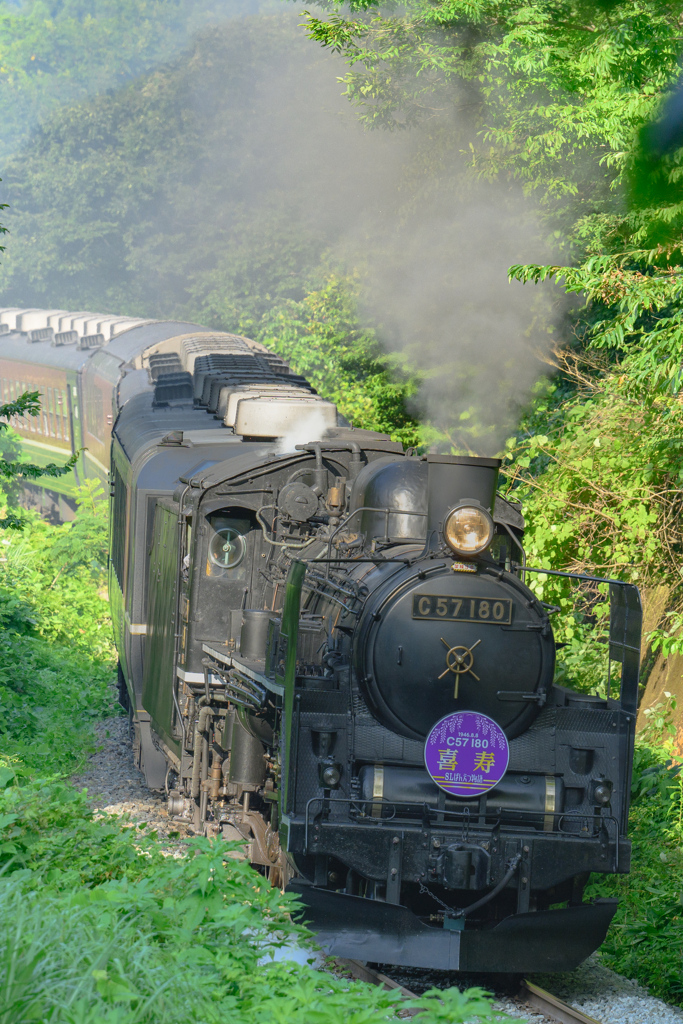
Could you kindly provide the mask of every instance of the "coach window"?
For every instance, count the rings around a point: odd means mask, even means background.
[[[112,531],[112,544],[111,561],[113,570],[122,590],[124,581],[125,539],[126,535],[127,517],[128,493],[125,481],[115,462],[112,466],[111,478],[113,486]]]
[[[191,563],[192,531],[192,520],[189,516],[185,522],[184,530],[183,547],[184,552],[181,567],[181,575],[184,583],[188,584],[190,579]]]
[[[209,536],[206,561],[206,576],[224,578],[234,580],[244,578],[246,572],[247,536],[252,525],[249,519],[234,516],[229,510],[222,510],[209,516]]]

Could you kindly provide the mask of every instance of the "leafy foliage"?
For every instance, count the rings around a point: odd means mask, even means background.
[[[46,1019],[64,1022],[117,1022],[234,1021],[251,1024],[279,1021],[297,1024],[374,1024],[395,1015],[401,995],[311,969],[288,958],[304,959],[310,934],[288,916],[294,903],[241,860],[230,858],[231,844],[195,839],[169,857],[154,837],[115,819],[96,820],[83,795],[64,783],[34,783],[0,789],[0,933],[0,1012],[5,1020]],[[428,993],[415,1003],[429,1024],[499,1020],[484,993],[476,989],[462,994],[455,989]]]
[[[111,690],[114,655],[105,583],[107,540],[107,508],[96,488],[91,485],[81,489],[78,512],[74,522],[55,527],[29,516],[23,532],[8,531],[1,543],[0,576],[0,732],[4,754],[18,759],[22,771],[43,776],[73,768],[92,746],[92,720],[117,712]]]
[[[672,396],[658,395],[644,404],[620,388],[618,375],[605,359],[565,355],[559,356],[560,377],[543,388],[517,437],[509,440],[504,468],[506,491],[523,501],[528,527],[525,537],[528,564],[627,580],[647,591],[659,585],[668,587],[676,602],[680,589],[680,563],[682,551],[681,504],[683,422],[680,402]],[[561,608],[552,621],[557,640],[569,645],[561,651],[559,682],[594,691],[604,687],[606,679],[606,625],[608,610],[606,585],[577,585],[563,579],[532,575],[528,583],[541,598]]]
[[[12,417],[24,415],[40,415],[40,392],[24,392],[16,400],[0,405],[0,439],[9,442],[4,444],[0,461],[0,485],[8,501],[14,503],[17,497],[17,485],[24,480],[34,481],[43,477],[59,478],[69,473],[76,464],[80,455],[80,450],[76,452],[62,466],[52,463],[40,467],[19,457],[20,448],[15,438],[6,436],[10,430],[9,423]],[[0,529],[24,529],[25,518],[13,510],[6,510],[4,518],[0,518]]]
[[[336,71],[302,36],[295,16],[239,19],[197,37],[185,56],[110,95],[58,109],[37,130],[29,146],[6,167],[6,192],[11,204],[11,239],[0,272],[3,303],[16,305],[98,309],[197,322],[258,337],[290,356],[304,373],[310,369],[322,393],[337,399],[354,423],[414,440],[415,422],[404,404],[415,388],[384,356],[373,334],[360,328],[356,308],[358,276],[334,273],[324,258],[329,245],[347,226],[341,211],[359,207],[355,180],[326,176],[337,152],[352,172],[355,164],[346,149],[358,140],[340,131],[340,121],[326,109],[339,105]],[[316,82],[319,105],[312,104],[308,90]]]
[[[475,987],[462,992],[456,988],[444,989],[433,988],[426,991],[419,999],[411,1001],[408,1005],[419,1011],[421,1019],[431,1024],[450,1024],[461,1021],[476,1024],[480,1022],[507,1019],[512,1019],[492,1008],[489,995],[485,990]]]
[[[32,519],[30,529],[18,536],[12,535],[3,541],[4,557],[0,570],[0,587],[6,593],[21,594],[32,615],[34,635],[95,658],[111,659],[113,649],[109,631],[107,593],[103,588],[106,574],[108,542],[108,511],[101,486],[90,482],[80,488],[77,500],[78,511],[74,522],[53,526],[37,518]]]
[[[683,985],[680,972],[680,960],[683,950],[683,782],[681,775],[682,759],[675,754],[673,742],[675,731],[671,723],[671,716],[676,707],[676,700],[667,695],[667,699],[650,712],[647,726],[636,744],[632,785],[632,804],[630,831],[633,847],[631,873],[627,876],[594,876],[586,892],[587,897],[617,896],[620,902],[616,917],[601,951],[602,958],[610,967],[645,984],[652,993],[679,1005],[683,1004]]]
[[[72,102],[118,87],[175,56],[195,31],[209,23],[254,12],[262,5],[256,0],[219,0],[207,3],[194,0],[98,0],[84,4],[76,0],[28,0],[20,5],[4,0],[0,8],[0,115],[4,127],[0,158],[4,160],[25,142],[31,129],[61,104]]]
[[[567,266],[513,266],[511,273],[521,281],[561,280],[567,292],[583,295],[586,306],[575,328],[585,344],[618,356],[626,385],[637,398],[650,389],[677,391],[683,354],[680,303],[681,229],[680,152],[655,164],[644,159],[638,138],[643,125],[655,114],[661,93],[677,74],[680,49],[680,5],[650,0],[588,4],[583,2],[536,4],[448,0],[410,0],[402,17],[373,13],[375,2],[352,4],[359,15],[353,19],[338,13],[324,19],[309,17],[310,37],[345,55],[351,68],[346,77],[348,96],[361,105],[365,121],[393,128],[412,124],[440,110],[441,137],[458,134],[471,151],[473,173],[489,178],[505,176],[521,179],[545,209],[557,245],[569,258]],[[619,186],[632,183],[630,210],[619,201]],[[470,112],[453,128],[450,117],[457,106]]]
[[[280,135],[285,121],[313,162],[317,157],[301,120],[307,115],[296,81],[302,67],[311,68],[317,57],[298,32],[292,16],[237,20],[197,37],[183,57],[113,94],[59,109],[35,134],[28,149],[6,167],[5,184],[11,208],[11,240],[2,270],[2,293],[30,304],[122,310],[133,314],[187,317],[235,330],[247,330],[275,300],[302,298],[304,277],[317,262],[327,239],[296,183],[283,177],[280,165],[287,160],[287,140]]]
[[[623,168],[625,153],[637,129],[652,110],[659,93],[676,73],[680,44],[677,5],[657,2],[559,3],[530,4],[497,0],[410,0],[403,12],[379,10],[377,0],[360,0],[349,5],[356,18],[334,13],[322,20],[308,15],[309,35],[323,45],[343,53],[352,69],[346,75],[347,95],[362,107],[361,115],[369,124],[398,128],[439,116],[445,130],[452,130],[451,115],[458,106],[472,145],[472,158],[478,170],[491,176],[505,171],[521,177],[548,202],[563,196],[574,196],[590,210],[597,203],[609,202],[609,187],[614,174]],[[321,6],[340,8],[342,4],[334,0]]]

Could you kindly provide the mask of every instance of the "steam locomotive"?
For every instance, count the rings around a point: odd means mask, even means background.
[[[99,345],[96,356],[111,382],[111,607],[119,656],[121,697],[130,708],[136,755],[151,788],[167,791],[169,815],[191,822],[197,832],[232,840],[271,882],[299,895],[303,915],[329,953],[370,961],[472,972],[571,970],[603,941],[617,901],[583,901],[588,875],[629,871],[628,815],[642,616],[637,588],[611,580],[608,664],[621,663],[617,696],[588,695],[554,684],[553,608],[539,600],[527,584],[533,568],[525,564],[522,509],[497,494],[498,460],[431,454],[419,458],[382,434],[355,429],[279,358],[248,339],[185,324],[134,324]],[[17,324],[11,344],[48,361],[53,347],[22,342]]]

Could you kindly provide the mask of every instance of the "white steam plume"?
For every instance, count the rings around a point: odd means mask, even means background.
[[[509,265],[550,259],[536,208],[508,183],[476,185],[469,180],[458,147],[462,143],[456,115],[450,115],[453,128],[450,153],[441,155],[439,172],[429,171],[430,133],[419,128],[391,133],[364,131],[357,122],[355,110],[339,94],[344,65],[339,58],[309,48],[298,62],[283,60],[259,85],[252,145],[260,157],[254,187],[262,194],[277,181],[291,208],[329,240],[333,257],[365,271],[362,316],[376,330],[383,347],[422,379],[412,410],[425,425],[425,439],[446,450],[451,446],[486,456],[498,452],[516,423],[536,381],[549,369],[544,359],[552,343],[553,321],[559,313],[551,308],[551,290],[508,281]]]
[[[547,368],[543,358],[552,341],[553,317],[549,292],[508,281],[508,269],[512,264],[545,260],[547,253],[540,240],[540,223],[521,196],[513,197],[487,185],[469,191],[465,202],[444,183],[393,232],[377,253],[370,255],[364,312],[377,326],[386,349],[399,355],[402,363],[419,374],[422,383],[413,401],[414,410],[427,425],[425,439],[434,438],[437,448],[467,450],[484,456],[496,454],[513,428],[534,384]]]
[[[329,418],[322,410],[316,407],[317,403],[312,403],[308,405],[303,404],[295,426],[285,435],[279,439],[276,448],[276,454],[281,455],[296,452],[296,446],[325,439],[328,430]]]

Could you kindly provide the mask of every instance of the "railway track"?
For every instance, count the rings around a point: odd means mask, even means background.
[[[547,1020],[559,1024],[602,1024],[600,1022],[568,1004],[531,982],[523,980],[517,997],[520,1003],[528,1005],[530,1009],[545,1016]],[[417,998],[416,994],[388,976],[373,969],[364,962],[350,959],[338,959],[338,963],[344,966],[354,978],[393,990],[399,990],[406,999]],[[405,1015],[417,1015],[420,1011],[406,1010]]]

